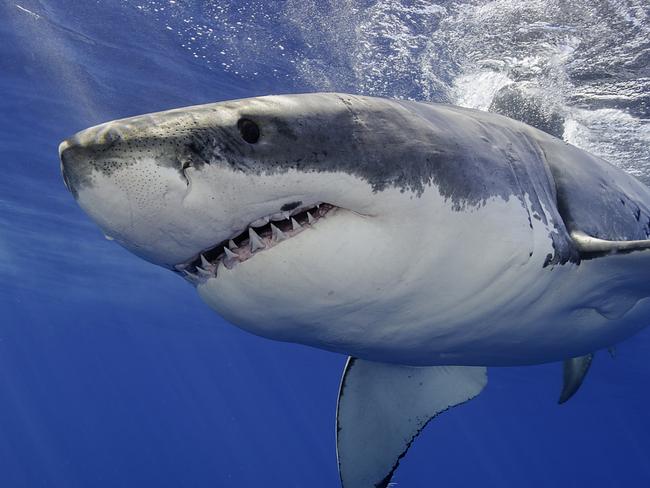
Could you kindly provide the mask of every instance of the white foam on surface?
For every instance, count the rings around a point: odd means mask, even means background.
[[[621,167],[650,182],[650,153],[647,147],[647,120],[650,116],[650,80],[645,72],[650,35],[647,0],[638,0],[595,6],[591,0],[578,0],[570,4],[556,0],[498,0],[452,1],[439,5],[423,0],[378,0],[361,4],[351,0],[289,0],[285,2],[250,1],[244,4],[236,1],[208,2],[197,5],[166,0],[122,1],[140,15],[154,16],[190,57],[216,71],[225,71],[246,79],[280,79],[288,91],[342,91],[373,95],[446,102],[487,110],[499,89],[511,83],[523,84],[540,98],[543,112],[567,116],[566,140],[602,156]]]

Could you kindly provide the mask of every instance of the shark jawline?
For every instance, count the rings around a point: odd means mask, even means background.
[[[195,283],[216,276],[220,265],[230,269],[238,264],[248,260],[257,254],[275,246],[281,242],[295,236],[316,223],[337,207],[327,203],[320,203],[311,207],[298,209],[288,212],[282,212],[282,218],[263,217],[249,224],[246,229],[197,254],[188,260],[175,266],[175,271],[191,282]]]

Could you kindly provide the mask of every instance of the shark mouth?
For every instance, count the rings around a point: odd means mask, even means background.
[[[230,269],[247,260],[260,252],[267,250],[315,225],[321,219],[336,207],[326,203],[320,203],[312,207],[277,213],[270,216],[258,219],[250,224],[246,230],[225,240],[213,247],[206,249],[191,259],[174,267],[177,272],[182,274],[184,278],[194,284],[216,277],[221,266]]]

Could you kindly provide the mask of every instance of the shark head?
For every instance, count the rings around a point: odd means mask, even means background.
[[[366,310],[395,287],[396,280],[417,266],[410,254],[418,228],[419,196],[427,179],[417,171],[425,131],[397,102],[335,94],[312,94],[262,97],[192,107],[114,121],[82,131],[59,145],[62,171],[66,185],[89,216],[114,240],[140,257],[178,273],[196,286],[203,299],[231,322],[256,333],[277,339],[323,343],[336,350],[337,334],[324,334],[321,323]]]

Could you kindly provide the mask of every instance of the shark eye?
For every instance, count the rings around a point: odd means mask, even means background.
[[[239,130],[244,141],[250,144],[254,144],[259,141],[260,133],[260,129],[256,123],[248,119],[240,119],[237,124]]]

